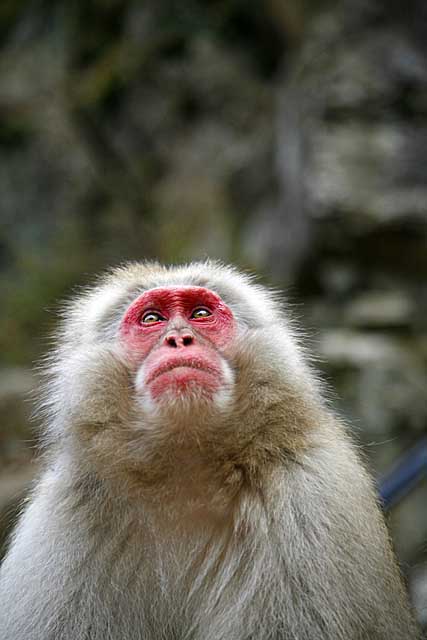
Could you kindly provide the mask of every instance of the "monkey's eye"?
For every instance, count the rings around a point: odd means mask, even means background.
[[[212,315],[210,311],[208,309],[201,307],[194,309],[191,315],[192,320],[193,319],[202,319],[208,317]]]
[[[142,324],[152,324],[160,321],[165,320],[165,318],[161,316],[158,312],[152,311],[148,311],[141,317],[140,322]]]

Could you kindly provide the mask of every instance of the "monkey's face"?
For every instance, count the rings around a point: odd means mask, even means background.
[[[151,406],[157,407],[174,402],[202,399],[222,404],[229,395],[233,380],[233,374],[226,356],[236,332],[236,324],[232,311],[216,293],[203,287],[191,286],[171,286],[152,289],[145,292],[134,301],[127,310],[121,323],[120,336],[126,356],[136,369],[134,383],[136,391],[146,409]]]
[[[305,380],[310,380],[310,373],[302,364],[297,346],[273,296],[241,274],[220,265],[196,263],[188,266],[165,268],[155,265],[129,265],[114,272],[70,307],[50,371],[53,392],[46,396],[45,407],[52,417],[51,438],[59,438],[66,429],[80,445],[80,455],[105,476],[121,476],[155,496],[159,487],[187,486],[197,474],[197,484],[202,484],[200,472],[232,482],[236,469],[252,468],[253,455],[267,461],[296,446],[295,425],[302,434],[301,425],[316,422],[306,417],[305,402],[296,403],[294,397],[302,397]]]

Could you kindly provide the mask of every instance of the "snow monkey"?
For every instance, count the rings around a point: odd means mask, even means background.
[[[0,637],[4,640],[410,640],[418,636],[373,486],[344,427],[329,407],[280,299],[232,268],[211,261],[175,267],[135,263],[115,269],[67,306],[49,367],[41,405],[45,415],[44,469],[33,489],[14,532],[0,574]]]

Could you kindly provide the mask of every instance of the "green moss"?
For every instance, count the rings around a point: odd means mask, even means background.
[[[33,133],[33,127],[29,120],[21,117],[15,113],[9,117],[0,121],[0,146],[10,148],[22,147],[30,141]]]

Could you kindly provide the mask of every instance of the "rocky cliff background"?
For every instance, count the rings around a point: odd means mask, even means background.
[[[426,376],[427,372],[427,4],[422,0],[312,0],[185,0],[128,1],[2,0],[0,14],[0,539],[4,538],[37,467],[33,461],[38,432],[29,421],[31,391],[36,384],[31,367],[47,349],[59,302],[103,268],[127,259],[155,258],[168,262],[213,256],[259,273],[263,281],[284,289],[308,335],[341,412],[348,418],[366,452],[372,471],[379,479],[403,453],[427,434]],[[421,620],[427,625],[427,482],[423,481],[389,513],[390,529]]]

